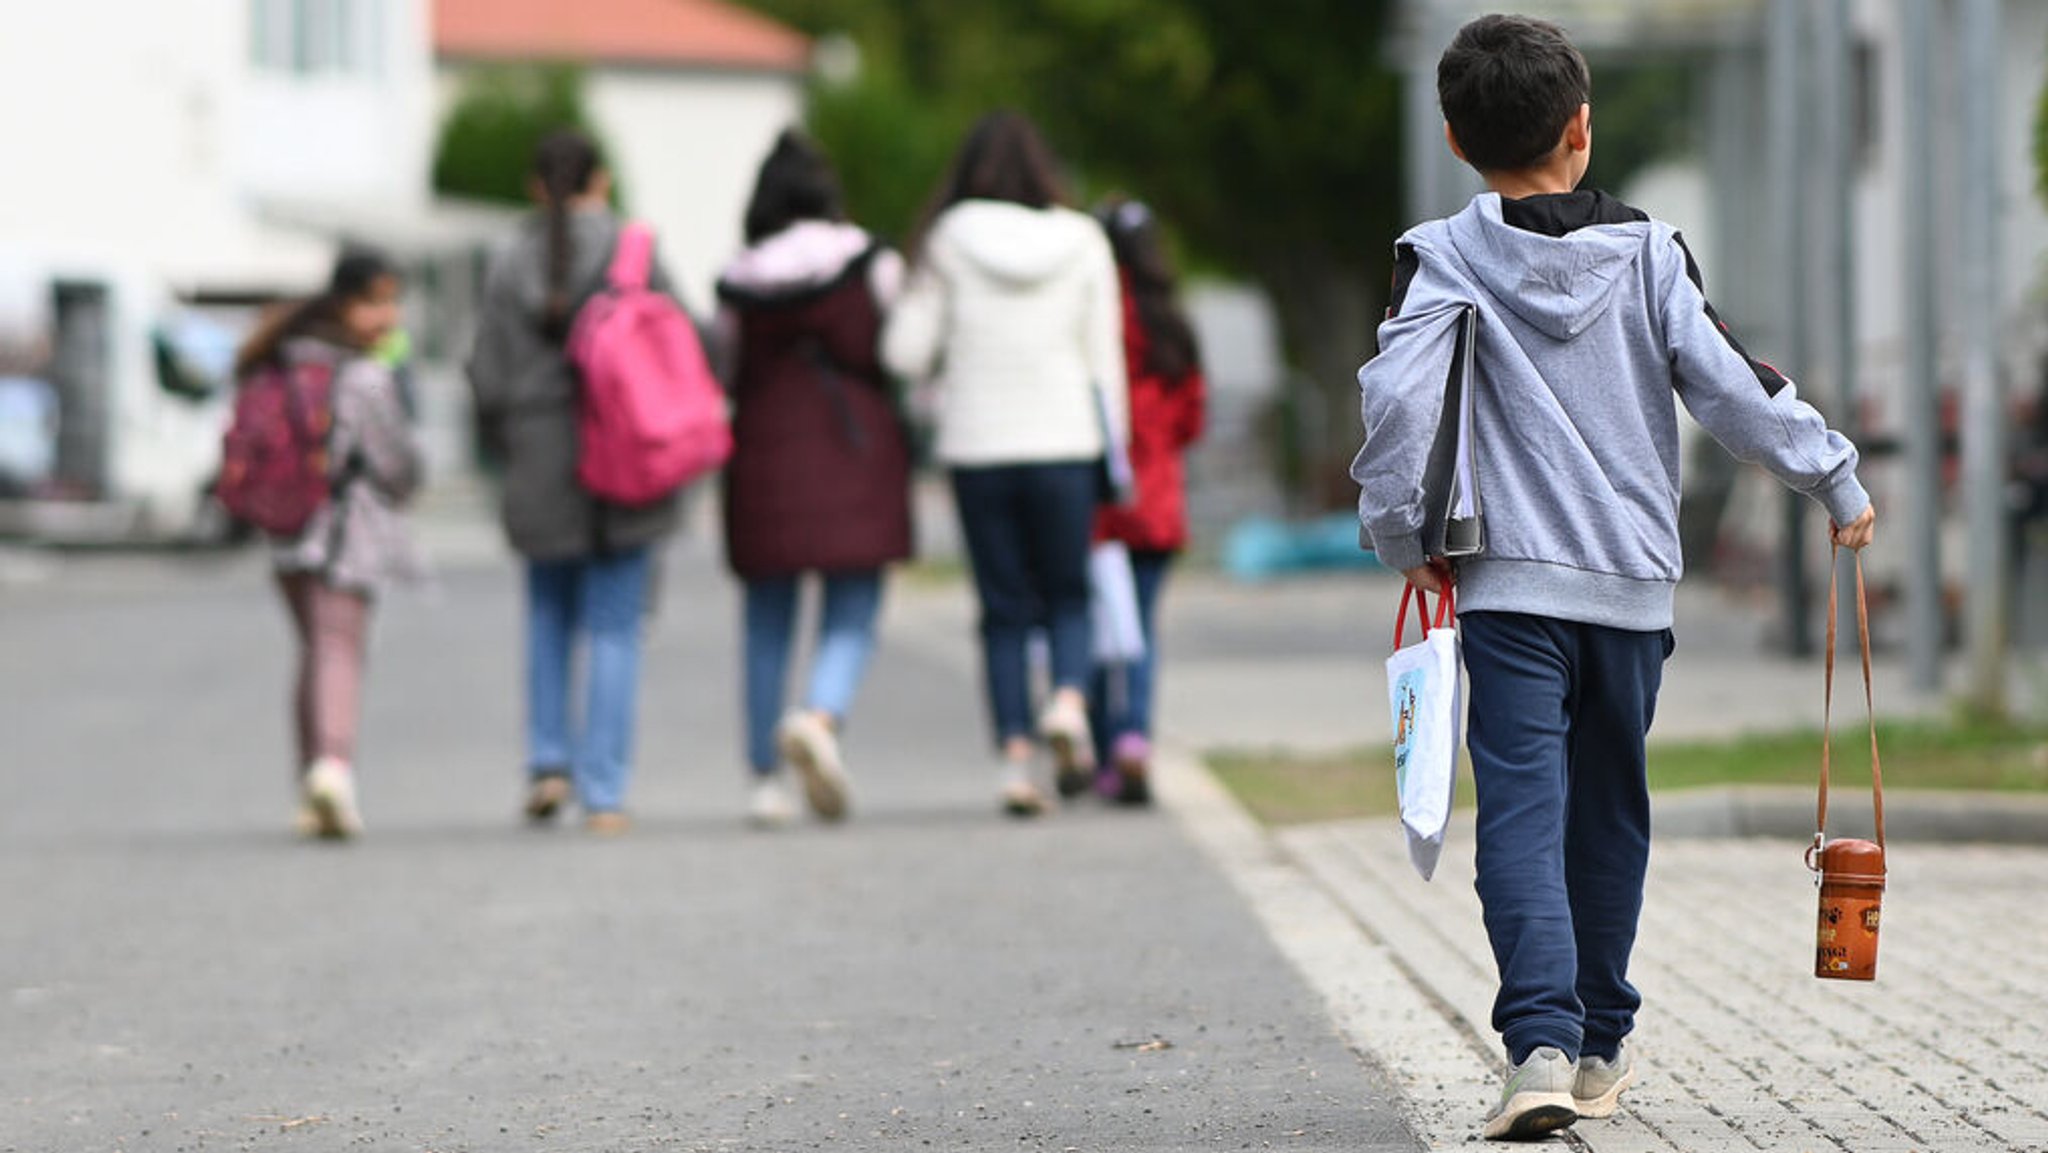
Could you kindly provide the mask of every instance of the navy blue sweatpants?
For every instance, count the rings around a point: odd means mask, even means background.
[[[1458,617],[1470,693],[1468,742],[1477,790],[1477,888],[1501,981],[1492,1016],[1512,1061],[1519,1063],[1538,1046],[1554,1046],[1568,1056],[1613,1057],[1633,1025],[1641,997],[1626,977],[1641,907],[1651,832],[1644,747],[1672,638],[1670,631],[1631,631],[1523,614],[1474,611]]]

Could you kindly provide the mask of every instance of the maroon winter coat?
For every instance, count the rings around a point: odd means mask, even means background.
[[[870,247],[822,285],[762,286],[720,281],[720,300],[737,320],[737,359],[732,386],[735,450],[724,472],[724,518],[728,565],[743,579],[869,570],[912,555],[909,445],[876,350],[882,318],[867,272],[879,249]]]

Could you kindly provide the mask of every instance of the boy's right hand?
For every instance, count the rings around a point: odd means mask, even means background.
[[[1870,544],[1874,536],[1875,509],[1873,505],[1866,508],[1862,514],[1846,526],[1830,522],[1831,539],[1835,545],[1859,551]]]
[[[1422,565],[1404,571],[1404,575],[1409,583],[1420,591],[1440,595],[1450,589],[1455,583],[1455,575],[1448,562],[1441,558],[1431,558]]]

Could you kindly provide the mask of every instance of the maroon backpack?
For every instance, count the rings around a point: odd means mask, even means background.
[[[215,495],[231,515],[276,537],[296,537],[331,498],[333,485],[327,446],[333,423],[334,366],[315,359],[290,363],[264,365],[247,374],[239,384],[233,415],[223,442],[222,468]]]

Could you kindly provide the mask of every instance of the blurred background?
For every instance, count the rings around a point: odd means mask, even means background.
[[[552,126],[580,123],[604,142],[626,211],[653,221],[694,311],[711,307],[711,277],[739,247],[741,214],[759,159],[786,124],[805,123],[840,164],[856,220],[889,236],[909,231],[965,126],[990,106],[1022,107],[1045,125],[1085,202],[1119,192],[1147,199],[1173,231],[1215,387],[1213,432],[1194,458],[1193,507],[1206,552],[1246,580],[1372,561],[1356,549],[1347,466],[1359,440],[1354,377],[1382,313],[1393,240],[1410,221],[1455,210],[1478,186],[1442,147],[1433,65],[1459,23],[1493,6],[1453,0],[747,0],[0,0],[0,143],[0,535],[26,547],[232,542],[239,534],[208,498],[227,410],[231,350],[267,303],[317,287],[338,245],[367,240],[403,257],[422,427],[437,477],[426,515],[487,520],[461,375],[485,253],[521,209],[531,145]],[[1682,228],[1723,317],[1863,445],[1885,528],[1870,558],[1879,643],[1905,652],[1920,688],[1948,685],[1988,708],[2004,707],[2010,661],[2048,645],[2048,408],[2048,210],[2048,4],[2029,0],[1558,0],[1517,6],[1561,22],[1593,61],[1596,148],[1590,180]],[[1758,644],[1799,654],[1817,643],[1827,563],[1819,516],[1696,436],[1688,463],[1684,527],[1689,569],[1755,607]],[[942,553],[950,516],[925,516]]]

